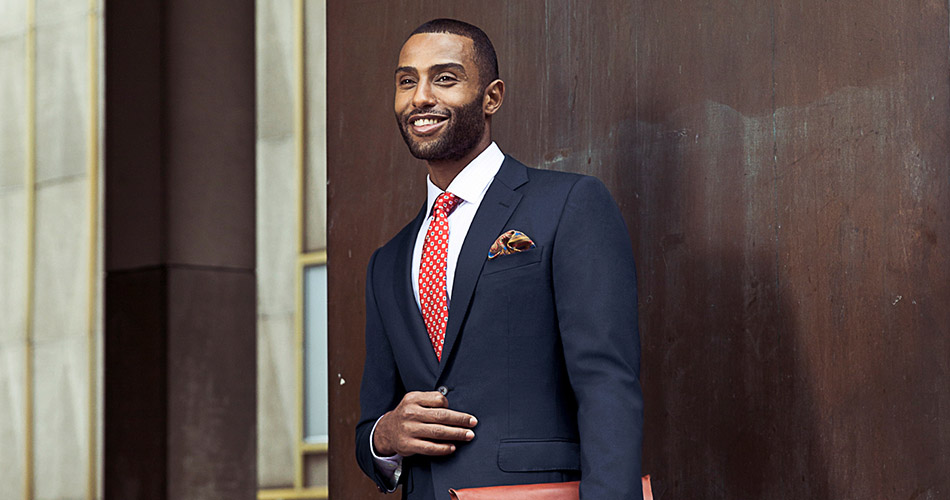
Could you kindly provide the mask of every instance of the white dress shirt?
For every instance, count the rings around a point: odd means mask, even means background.
[[[463,200],[448,217],[449,235],[446,276],[447,282],[448,298],[451,299],[455,271],[461,247],[481,201],[504,160],[504,155],[493,141],[490,146],[469,163],[453,180],[445,191],[457,196]],[[411,279],[414,298],[421,311],[418,278],[425,238],[429,225],[433,219],[432,210],[435,200],[444,192],[432,183],[431,179],[427,176],[427,219],[420,227],[412,254]]]
[[[500,169],[505,157],[499,147],[494,142],[467,165],[453,180],[446,191],[459,197],[462,201],[448,217],[449,235],[446,276],[448,299],[450,304],[456,266],[462,245],[478,208],[494,177]],[[421,310],[418,280],[423,248],[429,225],[433,219],[432,210],[435,200],[444,192],[432,183],[431,179],[427,176],[427,218],[421,226],[417,235],[412,255],[411,278],[413,293],[417,307]],[[378,470],[392,480],[390,492],[394,491],[401,473],[402,456],[382,457],[378,456],[372,446],[375,424],[370,436],[371,450]]]

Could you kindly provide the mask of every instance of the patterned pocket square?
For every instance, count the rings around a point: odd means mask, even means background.
[[[501,255],[507,255],[515,253],[522,252],[535,248],[535,244],[528,236],[521,232],[516,230],[509,230],[497,238],[489,250],[488,258],[493,259]]]

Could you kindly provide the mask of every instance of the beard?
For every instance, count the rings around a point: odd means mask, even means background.
[[[415,110],[404,118],[397,116],[400,131],[412,155],[419,159],[429,161],[449,161],[461,159],[475,148],[484,133],[485,123],[481,96],[458,108],[449,108],[443,111],[432,108]],[[448,114],[448,119],[444,129],[438,137],[431,141],[421,142],[414,138],[409,131],[410,123],[412,116],[423,113],[431,113]]]

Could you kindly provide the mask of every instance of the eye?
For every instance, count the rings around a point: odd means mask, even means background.
[[[401,87],[406,87],[411,86],[415,84],[415,80],[409,77],[399,77],[401,78],[397,78],[397,85]]]
[[[459,81],[454,75],[448,74],[441,74],[436,77],[434,81],[437,83],[445,84],[449,84],[454,83]]]

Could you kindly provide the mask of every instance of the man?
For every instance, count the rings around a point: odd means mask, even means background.
[[[419,26],[403,45],[395,73],[395,116],[411,154],[428,162],[428,198],[419,215],[370,259],[366,285],[366,358],[361,390],[361,419],[356,429],[357,457],[362,469],[385,492],[403,484],[403,499],[448,499],[447,489],[472,487],[580,480],[581,499],[635,499],[641,496],[640,465],[642,418],[634,263],[629,237],[618,208],[603,185],[593,177],[531,169],[503,154],[491,138],[491,120],[502,104],[506,85],[498,77],[496,57],[489,38],[478,28],[459,21],[440,19]]]

